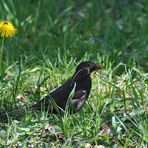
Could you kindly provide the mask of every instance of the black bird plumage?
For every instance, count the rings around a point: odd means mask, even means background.
[[[29,106],[29,110],[39,110],[44,109],[50,113],[57,113],[57,110],[53,104],[53,103],[60,109],[65,110],[68,100],[70,100],[68,104],[70,108],[71,109],[75,112],[79,111],[84,104],[86,99],[88,99],[90,92],[92,83],[90,75],[92,72],[98,70],[102,68],[102,66],[93,62],[87,61],[83,62],[81,62],[77,67],[75,72],[74,75],[61,86],[52,92],[47,96],[40,101],[30,107]],[[25,110],[24,108],[11,112],[10,111],[7,115],[14,116],[18,115],[26,111]],[[6,114],[4,115],[0,115],[0,118],[7,118]],[[73,92],[72,96],[71,94]],[[71,99],[70,96],[70,94],[71,95]]]

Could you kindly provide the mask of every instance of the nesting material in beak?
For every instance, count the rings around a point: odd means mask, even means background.
[[[103,69],[103,65],[99,64],[94,64],[91,71],[96,71],[102,69]]]

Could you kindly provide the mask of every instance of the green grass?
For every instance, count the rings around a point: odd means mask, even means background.
[[[78,0],[74,1],[68,0],[57,1],[51,0],[26,1],[12,0],[0,1],[0,20],[11,20],[17,29],[16,37],[5,40],[4,49],[3,62],[5,69],[5,73],[1,79],[0,84],[0,112],[11,111],[22,106],[26,107],[36,102],[67,80],[73,73],[77,64],[81,61],[90,60],[98,63],[103,62],[104,70],[92,75],[93,84],[90,97],[80,112],[70,115],[67,111],[63,117],[56,115],[49,115],[45,112],[39,112],[31,113],[27,111],[25,115],[19,120],[14,120],[11,116],[7,122],[0,121],[0,147],[50,147],[84,147],[89,142],[92,146],[99,145],[106,147],[148,147],[148,98],[148,80],[147,76],[148,56],[148,34],[147,30],[148,22],[148,4],[147,0],[138,1],[126,0],[121,1],[109,0],[95,0],[91,1]],[[22,100],[18,98],[22,95]]]

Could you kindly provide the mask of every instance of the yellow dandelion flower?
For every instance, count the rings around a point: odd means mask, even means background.
[[[4,21],[0,22],[0,33],[1,37],[7,37],[5,38],[9,37],[13,37],[16,33],[16,30],[12,23],[7,21]]]

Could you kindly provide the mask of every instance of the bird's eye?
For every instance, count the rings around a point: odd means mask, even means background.
[[[90,63],[87,63],[86,66],[89,67],[90,65]]]
[[[91,67],[92,65],[92,63],[90,63],[89,62],[88,67]]]

